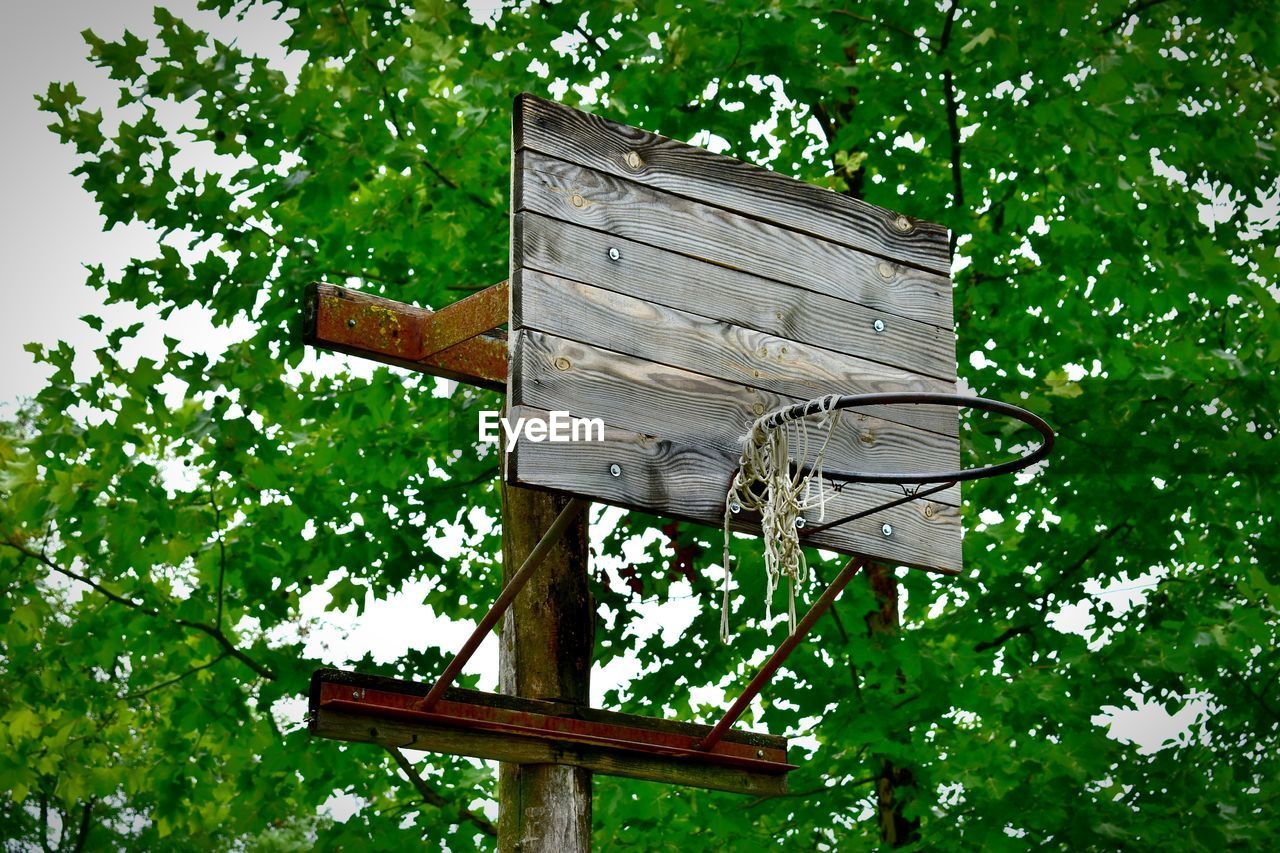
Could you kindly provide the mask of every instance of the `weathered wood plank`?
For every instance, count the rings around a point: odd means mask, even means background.
[[[522,212],[512,218],[513,268],[526,267],[725,322],[953,382],[956,376],[954,331],[894,316],[822,294],[798,288],[530,212]],[[883,323],[883,331],[876,331],[876,321]]]
[[[529,270],[513,271],[511,329],[529,328],[693,372],[802,399],[810,399],[832,393],[852,394],[903,391],[954,393],[954,384],[692,314],[599,288]],[[874,412],[886,420],[952,436],[959,434],[957,409],[943,406],[887,406]]]
[[[711,448],[681,444],[608,426],[604,441],[557,443],[521,441],[506,460],[506,476],[517,482],[583,495],[625,507],[637,507],[656,514],[688,519],[717,527],[722,524],[725,495],[738,458]],[[962,565],[958,486],[945,493],[906,504],[810,536],[813,546],[918,568],[957,571]],[[890,487],[852,484],[830,498],[825,518],[830,521],[881,505],[902,495]],[[547,412],[520,406],[512,408],[510,416],[546,421]],[[734,518],[733,529],[760,535],[759,525],[744,515]],[[804,513],[814,527],[819,523],[817,511]],[[885,536],[883,524],[891,524],[891,533]],[[616,477],[610,466],[618,466]]]
[[[513,179],[513,210],[528,210],[835,297],[899,317],[914,319],[949,331],[953,328],[952,285],[946,277],[876,258],[838,244],[825,241],[529,151],[516,154]]]
[[[898,214],[750,164],[525,94],[516,98],[514,114],[514,146],[534,150],[679,195],[701,200],[782,226],[946,275],[950,267],[949,233],[945,227]]]
[[[512,333],[511,389],[507,404],[566,411],[579,418],[600,417],[609,425],[685,444],[705,445],[735,457],[742,452],[739,441],[757,417],[799,399],[728,382],[526,329]],[[826,467],[833,471],[886,472],[952,470],[960,466],[957,439],[887,421],[867,413],[845,412],[826,449]]]

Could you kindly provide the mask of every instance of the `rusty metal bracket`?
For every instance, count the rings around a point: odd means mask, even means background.
[[[322,669],[312,676],[307,726],[312,736],[477,757],[520,764],[559,764],[582,767],[598,773],[747,794],[761,799],[787,793],[787,775],[796,767],[788,761],[786,738],[740,731],[731,732],[711,750],[694,750],[710,727],[560,703],[456,688],[448,689],[428,712],[419,708],[429,685],[388,678]]]
[[[502,282],[437,312],[333,285],[311,284],[305,294],[303,339],[308,344],[499,391],[505,390],[508,354],[505,333],[489,333],[507,322],[507,282]]]
[[[422,358],[434,355],[507,323],[509,311],[509,287],[507,281],[502,281],[435,312],[427,317],[427,326],[423,339]]]

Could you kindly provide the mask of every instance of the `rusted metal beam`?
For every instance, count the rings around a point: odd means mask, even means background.
[[[707,726],[643,717],[549,701],[450,688],[429,711],[420,710],[420,701],[430,685],[324,669],[312,675],[308,728],[314,736],[493,759],[523,765],[565,764],[606,774],[765,796],[785,794],[787,776],[796,767],[787,761],[787,739],[741,731],[730,732],[710,750],[695,748],[710,730]]]
[[[443,351],[507,323],[509,312],[509,293],[508,282],[503,281],[434,312],[428,319],[428,327],[424,337],[422,354],[424,358]]]
[[[501,294],[485,291],[438,312],[328,284],[311,284],[306,291],[304,310],[304,343],[495,390],[505,390],[507,370],[507,347],[504,332],[481,334],[506,322],[505,283],[497,286]],[[463,310],[454,311],[477,297],[484,297]],[[503,310],[499,313],[495,308],[501,303]],[[435,317],[442,315],[444,319],[437,323]]]

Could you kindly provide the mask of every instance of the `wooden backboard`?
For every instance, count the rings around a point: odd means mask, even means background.
[[[554,410],[606,422],[605,441],[556,443],[519,438],[504,464],[507,481],[718,526],[722,521],[725,495],[741,451],[740,438],[760,413],[830,393],[925,391],[955,393],[956,373],[947,229],[866,204],[743,162],[523,94],[514,112],[508,398],[511,415],[537,419]],[[957,410],[945,407],[899,406],[846,414],[826,453],[830,470],[917,471],[959,468]],[[960,569],[959,487],[812,536],[813,545],[921,568]],[[846,486],[827,510],[844,515],[902,497],[895,486]]]

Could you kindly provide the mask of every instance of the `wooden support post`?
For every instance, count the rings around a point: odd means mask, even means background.
[[[522,591],[503,621],[500,646],[500,690],[517,696],[586,705],[589,701],[589,679],[594,643],[594,608],[587,585],[589,516],[585,513],[566,532]],[[590,850],[592,773],[582,768],[549,764],[500,764],[498,850],[525,853]],[[502,484],[503,561],[504,576],[521,565],[569,499]]]

